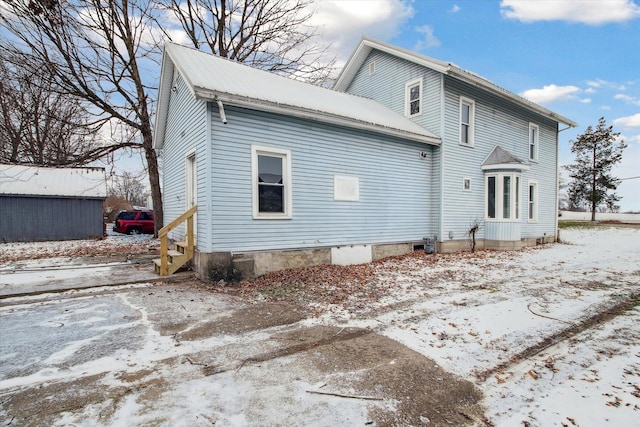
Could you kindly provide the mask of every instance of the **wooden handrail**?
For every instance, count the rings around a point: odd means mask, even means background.
[[[194,205],[188,210],[182,214],[177,218],[165,226],[160,229],[158,233],[158,237],[166,236],[169,232],[175,228],[183,222],[190,216],[192,216],[196,213],[197,209],[197,205]]]
[[[186,243],[187,243],[186,254],[189,260],[193,257],[195,249],[194,234],[194,224],[193,217],[197,210],[197,205],[196,204],[170,223],[159,230],[158,235],[160,239],[160,275],[165,276],[169,274],[168,269],[168,233],[186,220],[187,224]]]

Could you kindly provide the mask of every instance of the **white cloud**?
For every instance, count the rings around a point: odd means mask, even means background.
[[[592,94],[596,92],[595,89],[594,89],[590,87],[590,88],[585,89],[584,92],[588,94]]]
[[[631,116],[622,117],[617,119],[613,120],[613,124],[617,126],[621,126],[627,128],[640,128],[640,113],[638,113]]]
[[[640,144],[640,135],[634,135],[625,139],[626,142],[631,143],[636,143]]]
[[[540,89],[530,89],[523,92],[520,95],[527,99],[537,103],[546,104],[561,101],[567,101],[575,99],[581,88],[574,86],[558,86],[554,84],[550,85],[547,85]]]
[[[632,135],[630,136],[624,135],[620,135],[620,139],[624,140],[624,142],[628,144],[632,143],[636,143],[640,144],[640,134],[636,135]]]
[[[640,99],[638,98],[623,94],[616,94],[613,99],[621,100],[629,104],[636,105],[640,106]]]
[[[416,28],[416,31],[424,35],[424,37],[418,41],[414,47],[414,51],[421,51],[424,49],[435,47],[439,47],[442,43],[435,37],[433,28],[429,25],[423,25]]]
[[[587,85],[591,87],[592,88],[610,88],[616,90],[624,91],[626,89],[625,85],[600,79],[596,79],[596,80],[587,81]]]
[[[592,25],[598,25],[615,22],[625,22],[640,17],[640,7],[631,0],[547,0],[543,1],[535,0],[502,0],[500,6],[501,13],[505,18],[517,20],[527,23],[538,21],[552,21],[557,20],[581,23]]]
[[[454,4],[452,8],[448,11],[451,13],[456,13],[460,11],[462,9],[456,4]]]
[[[582,98],[584,99],[580,99],[579,102],[586,104],[593,102],[591,98]]]
[[[339,66],[343,64],[354,49],[363,35],[382,40],[388,40],[398,33],[403,25],[415,12],[409,0],[373,0],[365,2],[354,0],[316,0],[314,4],[314,14],[308,24],[318,28],[318,32],[323,40],[332,44],[331,49],[338,57]]]

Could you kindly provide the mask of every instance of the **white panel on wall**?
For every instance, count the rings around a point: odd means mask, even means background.
[[[370,245],[348,245],[350,246],[335,247],[331,248],[331,260],[332,264],[343,265],[348,265],[368,263],[372,261],[372,253]]]
[[[359,201],[360,198],[359,193],[359,177],[350,176],[334,175],[334,200],[351,201]]]

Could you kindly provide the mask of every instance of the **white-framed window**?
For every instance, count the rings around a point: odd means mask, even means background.
[[[376,65],[375,61],[371,61],[369,64],[369,75],[371,75],[375,74],[376,66]]]
[[[474,144],[475,101],[461,96],[460,101],[460,129],[459,141],[461,145],[469,146],[473,146]]]
[[[485,175],[485,191],[486,209],[485,216],[487,220],[506,221],[517,221],[520,217],[520,183],[521,179],[520,174],[509,172],[510,173],[503,172],[499,173],[493,173]]]
[[[471,189],[471,179],[469,178],[463,178],[463,190],[466,191],[470,191]]]
[[[405,86],[405,116],[410,117],[419,116],[422,112],[422,78],[421,78],[408,82]]]
[[[538,181],[528,180],[528,222],[538,222],[538,206],[539,202],[538,189]]]
[[[539,126],[533,123],[529,123],[529,130],[528,134],[529,144],[529,161],[538,161],[539,134]]]
[[[292,217],[291,165],[291,154],[289,150],[285,150],[256,146],[252,146],[252,182],[253,204],[253,218],[258,219],[287,219]]]

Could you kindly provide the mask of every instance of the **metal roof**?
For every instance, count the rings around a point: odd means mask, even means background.
[[[182,75],[190,90],[197,99],[216,101],[263,111],[272,111],[303,118],[376,132],[435,145],[441,143],[438,136],[403,116],[370,99],[332,90],[298,81],[241,64],[236,62],[172,43],[167,43],[164,48],[155,132],[155,146],[161,148],[164,141],[164,130],[173,75],[176,70]]]
[[[0,164],[0,194],[9,195],[53,196],[91,198],[107,198],[107,186],[104,168],[89,167],[73,168],[57,168],[38,166],[31,166]]]
[[[431,69],[482,89],[536,113],[560,123],[563,123],[571,127],[576,127],[577,123],[550,110],[509,91],[474,73],[463,69],[452,63],[442,61],[405,49],[365,37],[364,36],[359,45],[345,65],[336,82],[333,89],[345,92],[371,51],[375,49]]]
[[[499,146],[496,146],[481,165],[482,170],[511,169],[528,170],[529,166],[521,159]]]

